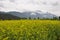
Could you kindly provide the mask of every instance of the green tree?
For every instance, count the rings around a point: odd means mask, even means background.
[[[28,18],[31,19],[31,17]]]
[[[60,21],[60,17],[59,15],[59,19]]]
[[[53,20],[57,20],[58,18],[57,17],[53,17]]]
[[[36,19],[41,19],[39,17]]]
[[[33,19],[36,20],[36,18]]]

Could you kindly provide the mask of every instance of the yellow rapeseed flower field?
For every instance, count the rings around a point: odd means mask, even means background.
[[[56,20],[7,20],[3,21],[0,21],[0,40],[60,40],[60,21]]]

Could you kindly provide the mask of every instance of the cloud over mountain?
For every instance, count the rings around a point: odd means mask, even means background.
[[[31,11],[42,10],[43,12],[47,12],[47,11],[52,13],[56,15],[60,15],[59,12],[60,14],[60,0],[0,0],[0,8],[1,10],[0,11],[14,11],[12,10],[16,11],[14,10],[18,11],[22,11],[27,10]]]

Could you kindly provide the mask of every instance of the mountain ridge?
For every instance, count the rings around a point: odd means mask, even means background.
[[[43,13],[42,11],[35,11],[35,12],[31,12],[31,11],[24,11],[24,12],[10,11],[10,12],[2,12],[4,14],[5,13],[6,14],[12,15],[17,17],[20,17],[20,18],[28,18],[31,17],[33,19],[33,18],[38,18],[38,17],[42,19],[42,18],[49,18],[49,19],[52,19],[53,17],[57,17],[56,15],[47,12],[46,13]],[[1,12],[0,13],[1,13]]]

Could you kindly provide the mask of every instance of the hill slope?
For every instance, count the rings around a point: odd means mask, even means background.
[[[15,16],[4,12],[0,12],[0,19],[3,20],[9,20],[14,19],[12,20],[16,19],[20,19],[20,17]]]

